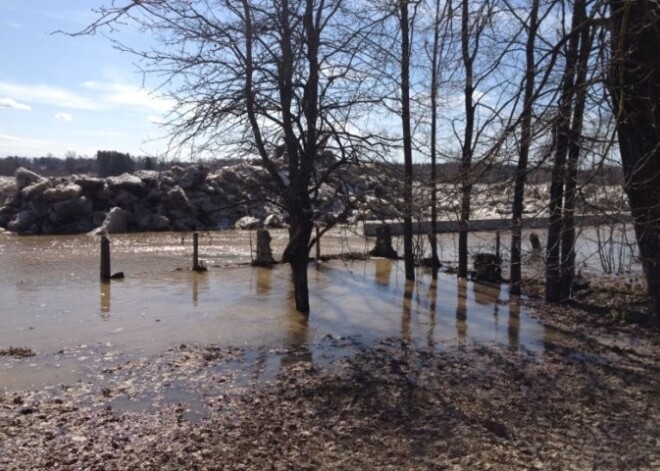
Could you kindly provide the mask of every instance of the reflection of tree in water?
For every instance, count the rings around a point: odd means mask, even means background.
[[[520,300],[517,296],[510,299],[509,305],[508,336],[509,350],[513,351],[518,350],[519,346],[520,320]]]
[[[110,317],[111,307],[111,282],[100,282],[100,311],[102,319],[107,319]]]
[[[375,281],[377,285],[385,287],[389,286],[391,275],[393,262],[389,259],[381,258],[374,259],[375,271]]]
[[[434,332],[436,324],[436,317],[437,295],[437,278],[433,277],[429,285],[428,293],[429,305],[429,328],[427,336],[427,343],[429,347],[433,348],[435,344],[434,339]]]
[[[281,367],[287,366],[301,362],[307,362],[312,363],[313,357],[309,344],[309,318],[312,316],[307,317],[296,310],[294,293],[292,282],[288,299],[288,307],[286,315],[287,335],[284,343],[289,347],[290,351],[282,356],[281,361]]]
[[[272,286],[272,268],[268,267],[255,267],[256,272],[257,282],[256,287],[256,291],[257,295],[264,295],[268,294],[271,290]]]
[[[457,283],[457,297],[456,320],[456,327],[458,343],[459,347],[465,347],[468,327],[467,322],[467,280],[464,278],[458,278]]]
[[[473,293],[475,302],[480,305],[493,305],[493,316],[495,325],[497,326],[499,319],[499,297],[501,290],[501,286],[498,282],[497,284],[480,282],[475,281],[473,284]]]
[[[309,346],[309,321],[307,317],[295,311],[291,311],[288,323],[289,329],[287,337],[287,345],[290,346],[290,351],[281,357],[281,366],[284,367],[302,362],[309,363],[313,362],[313,355]]]
[[[401,335],[402,340],[409,342],[411,335],[410,327],[412,306],[412,300],[415,284],[415,282],[410,280],[406,280],[404,288],[402,306]]]

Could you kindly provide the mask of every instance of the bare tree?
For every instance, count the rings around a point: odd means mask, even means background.
[[[535,62],[535,44],[539,17],[539,0],[533,0],[527,23],[527,40],[525,50],[525,70],[523,107],[521,119],[521,137],[520,152],[516,172],[514,188],[514,198],[512,208],[511,262],[510,267],[510,294],[519,295],[521,291],[521,234],[524,197],[529,151],[532,138],[532,120],[534,93]]]
[[[407,0],[398,0],[399,25],[401,33],[401,111],[404,161],[404,190],[403,198],[404,202],[403,223],[405,278],[409,280],[415,280],[413,241],[412,214],[413,210],[413,179],[412,146],[410,103],[410,48],[411,22],[409,16],[409,5],[414,2]]]
[[[242,0],[238,1],[222,0],[125,0],[100,9],[98,20],[80,34],[91,34],[104,27],[118,28],[128,23],[150,32],[158,43],[153,50],[138,50],[119,43],[119,48],[137,55],[142,60],[145,72],[163,77],[163,89],[167,90],[177,105],[170,118],[174,138],[178,144],[195,144],[202,149],[226,148],[237,154],[258,155],[271,176],[281,204],[289,215],[289,241],[283,257],[292,267],[296,309],[306,314],[310,310],[307,277],[307,270],[319,190],[338,169],[379,148],[376,137],[359,128],[359,115],[371,104],[370,91],[374,89],[368,72],[374,68],[366,56],[368,32],[373,19],[350,8],[344,0]]]
[[[575,90],[575,73],[579,50],[579,28],[584,27],[584,18],[581,14],[584,10],[584,0],[576,0],[572,19],[561,87],[561,92],[554,132],[556,136],[550,195],[550,222],[548,231],[546,265],[546,302],[561,302],[561,273],[560,269],[561,255],[561,239],[563,220],[564,184],[567,158],[570,136],[571,120]]]
[[[580,18],[582,23],[579,33],[579,50],[576,65],[574,103],[569,134],[567,167],[565,174],[565,187],[561,242],[561,256],[560,267],[561,279],[560,286],[561,292],[560,299],[570,299],[572,287],[575,276],[575,254],[576,232],[574,217],[578,189],[578,168],[583,146],[585,142],[582,136],[587,93],[589,85],[588,80],[588,70],[593,41],[593,29],[588,22],[585,2],[576,1],[574,7],[574,14]]]
[[[470,13],[468,0],[463,0],[461,6],[462,11],[461,22],[461,44],[463,63],[465,71],[464,97],[465,105],[465,127],[461,153],[461,168],[462,172],[461,193],[461,207],[460,216],[458,277],[466,279],[468,272],[468,234],[470,214],[470,204],[472,185],[470,170],[472,165],[473,149],[473,137],[475,122],[475,109],[473,96],[474,92],[474,79],[473,66],[479,43],[479,34],[475,35],[474,44],[470,45]],[[483,20],[477,19],[478,23]]]
[[[430,111],[431,115],[430,144],[430,153],[431,157],[430,166],[431,212],[431,230],[430,234],[431,256],[430,263],[433,269],[432,272],[433,279],[437,278],[437,270],[440,265],[437,243],[437,155],[438,125],[438,94],[440,74],[440,56],[444,45],[441,39],[441,30],[444,22],[448,24],[447,17],[447,12],[451,12],[451,0],[444,5],[444,9],[441,9],[442,0],[435,0],[435,12],[433,24],[433,37],[431,55]]]

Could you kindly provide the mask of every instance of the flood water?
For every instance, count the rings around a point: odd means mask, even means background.
[[[402,263],[383,259],[344,262],[340,260],[310,265],[309,272],[311,312],[308,320],[294,310],[289,266],[279,265],[270,269],[250,267],[250,232],[225,231],[200,234],[200,257],[210,269],[205,273],[191,272],[192,236],[172,233],[112,235],[112,272],[124,271],[125,278],[107,283],[99,282],[99,239],[88,235],[23,237],[0,233],[0,349],[25,346],[38,354],[29,358],[0,357],[0,388],[24,388],[71,382],[84,378],[88,365],[154,355],[166,349],[184,344],[281,348],[306,345],[314,358],[314,346],[325,338],[345,338],[363,345],[393,337],[441,349],[459,347],[471,342],[496,343],[541,353],[554,335],[515,302],[509,303],[506,288],[457,280],[455,275],[441,273],[435,283],[430,273],[420,269],[415,283],[406,282]],[[359,236],[337,230],[323,238],[323,254],[368,251],[370,242]],[[272,232],[275,258],[286,244],[286,231]]]

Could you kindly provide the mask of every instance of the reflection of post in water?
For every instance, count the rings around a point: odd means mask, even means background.
[[[403,341],[409,341],[411,335],[410,328],[412,304],[412,300],[414,289],[415,283],[411,280],[406,280],[404,289],[402,305],[402,311],[401,336]]]
[[[518,349],[519,347],[520,319],[520,298],[513,295],[509,302],[508,336],[509,350],[514,351]]]
[[[429,301],[429,329],[427,337],[427,342],[429,347],[434,347],[434,333],[436,322],[437,289],[437,272],[432,279],[429,285],[428,295]]]
[[[208,277],[198,272],[193,272],[191,284],[192,284],[192,298],[193,306],[197,307],[198,304],[199,294],[200,291],[208,289]]]
[[[467,323],[467,279],[463,278],[458,278],[457,283],[457,298],[456,321],[456,328],[459,347],[465,346],[468,326]]]
[[[375,270],[375,280],[376,284],[386,287],[389,286],[392,269],[392,260],[385,258],[374,258]]]
[[[499,284],[484,283],[475,281],[473,284],[473,289],[474,299],[477,304],[484,305],[493,305],[493,314],[495,323],[497,326],[499,314],[499,305],[498,305],[501,288]]]
[[[500,290],[500,284],[495,284],[479,282],[473,282],[473,289],[474,299],[477,304],[484,305],[496,304],[499,298]]]
[[[100,282],[100,306],[101,318],[106,319],[110,317],[111,305],[111,283],[107,282]]]
[[[272,268],[266,267],[257,267],[256,270],[257,281],[256,290],[258,295],[264,295],[268,294],[271,290],[272,282]]]

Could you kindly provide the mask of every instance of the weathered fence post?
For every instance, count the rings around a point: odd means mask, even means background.
[[[374,248],[370,251],[370,255],[375,256],[396,259],[397,257],[397,253],[392,246],[392,237],[389,225],[381,225],[376,230],[376,243]]]
[[[496,251],[495,253],[497,258],[501,260],[500,253],[501,238],[500,233],[498,230],[496,233]]]
[[[265,229],[257,229],[257,248],[256,259],[252,263],[253,265],[258,266],[269,266],[275,263],[270,246],[271,238],[269,231]]]
[[[100,275],[101,281],[106,282],[111,279],[111,269],[110,246],[110,242],[106,236],[102,236],[101,239],[100,264]]]
[[[531,232],[529,236],[530,241],[533,250],[540,251],[541,249],[541,245],[539,237],[535,232]]]
[[[198,250],[199,240],[198,233],[194,231],[193,236],[193,265],[192,270],[198,272],[203,272],[207,270],[207,268],[199,263],[199,248]]]
[[[193,270],[197,271],[199,269],[198,250],[198,233],[194,231],[193,236]]]

